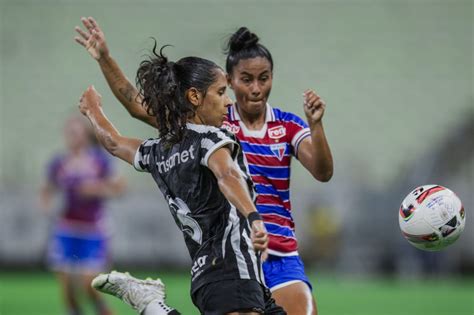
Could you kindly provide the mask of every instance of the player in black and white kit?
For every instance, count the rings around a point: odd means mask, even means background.
[[[160,137],[143,141],[121,136],[102,111],[100,95],[91,86],[84,92],[79,105],[81,112],[88,117],[99,140],[110,153],[135,166],[136,170],[150,172],[169,204],[171,212],[183,235],[193,263],[192,267],[191,292],[193,302],[203,314],[286,314],[283,310],[274,304],[269,292],[262,283],[261,256],[266,254],[268,235],[252,200],[253,187],[245,165],[238,141],[230,134],[213,126],[221,126],[227,114],[227,108],[231,102],[225,93],[227,84],[223,70],[210,61],[196,57],[185,57],[174,63],[167,60],[160,49],[158,54],[154,45],[153,56],[141,63],[137,73],[137,83],[147,111],[156,118]],[[164,291],[157,291],[153,298],[138,297],[128,291],[138,284],[142,293],[154,286],[153,280],[139,280],[124,274],[111,274],[98,276],[92,286],[123,299],[144,315],[178,313],[164,304]]]
[[[240,152],[238,143],[233,136],[217,128],[210,126],[187,123],[187,130],[180,144],[167,148],[167,144],[161,139],[151,139],[143,142],[135,156],[134,166],[137,170],[150,172],[168,201],[171,212],[178,226],[182,231],[188,250],[193,261],[191,289],[192,292],[209,283],[223,280],[238,279],[251,279],[261,283],[260,256],[255,253],[250,238],[251,233],[246,217],[237,210],[226,198],[217,184],[217,179],[209,167],[209,158],[219,149],[228,148],[232,160],[236,161]],[[243,178],[247,178],[249,191],[253,191],[252,183],[243,170],[238,169]]]

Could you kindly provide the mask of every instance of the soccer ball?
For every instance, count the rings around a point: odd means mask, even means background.
[[[402,234],[408,241],[411,244],[417,248],[428,251],[437,251],[442,249],[453,243],[460,237],[465,225],[465,212],[462,204],[459,198],[450,190],[444,187],[437,185],[426,185],[418,187],[406,196],[401,205],[399,213],[399,223]]]

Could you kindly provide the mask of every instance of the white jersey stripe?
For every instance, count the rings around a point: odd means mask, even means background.
[[[233,224],[231,235],[231,244],[236,257],[237,264],[239,273],[241,279],[251,279],[248,271],[246,262],[245,258],[242,253],[240,247],[241,246],[240,241],[241,237],[240,232],[240,225],[238,215],[237,215],[235,206],[231,204],[231,209],[229,215],[232,218]]]
[[[248,248],[248,252],[251,258],[254,271],[255,274],[260,283],[261,281],[259,274],[257,259],[255,251],[253,245],[249,236],[248,235],[246,230],[244,230],[243,233],[243,237],[245,240],[247,244]]]
[[[222,247],[222,255],[223,259],[225,259],[226,249],[227,238],[228,238],[230,231],[232,228],[233,223],[232,221],[232,217],[229,215],[227,222],[228,222],[223,236]]]
[[[302,136],[306,133],[310,133],[310,129],[309,128],[306,128],[302,129],[295,134],[291,141],[291,145],[296,149],[297,147],[297,142],[301,136]]]
[[[208,167],[208,161],[210,157],[214,152],[223,147],[229,144],[232,145],[231,152],[233,149],[234,144],[235,146],[235,142],[230,139],[223,139],[217,143],[213,144],[208,150],[205,156],[201,159],[201,164],[207,167]],[[203,147],[207,148],[207,145],[209,145],[214,142],[208,139],[203,139],[201,142],[203,146]]]

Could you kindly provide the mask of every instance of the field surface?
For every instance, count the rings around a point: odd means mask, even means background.
[[[474,278],[455,279],[451,278],[416,280],[395,280],[380,278],[359,278],[323,275],[312,280],[315,288],[314,293],[318,297],[319,315],[470,315],[474,315]],[[61,315],[66,314],[62,306],[57,283],[51,274],[44,272],[0,272],[0,315]],[[155,278],[159,275],[167,286],[168,304],[177,308],[184,314],[200,314],[193,306],[189,296],[188,274],[172,272],[160,274],[154,273],[135,272],[134,275],[141,277],[151,276]],[[117,314],[125,315],[130,314],[135,314],[129,307],[112,297],[107,296],[107,300]],[[94,314],[89,306],[87,314]]]

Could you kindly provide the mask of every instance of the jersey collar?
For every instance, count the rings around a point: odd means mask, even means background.
[[[242,119],[241,118],[236,107],[236,103],[232,104],[228,109],[228,115],[229,121],[239,121]],[[266,103],[266,107],[265,122],[271,122],[275,121],[275,117],[273,109],[269,103]]]

